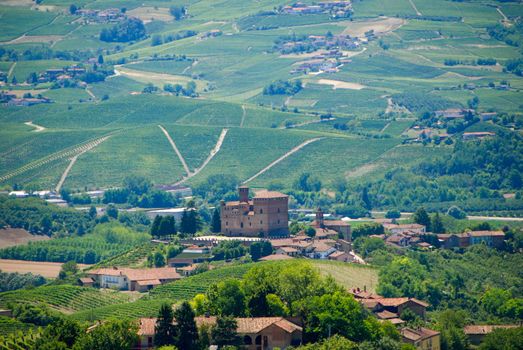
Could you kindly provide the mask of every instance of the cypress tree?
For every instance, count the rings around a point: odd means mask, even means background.
[[[196,350],[199,348],[198,339],[198,331],[195,320],[195,314],[190,305],[188,301],[184,301],[179,308],[174,311],[174,317],[177,323],[175,327],[176,331],[175,344],[178,349],[191,350]]]
[[[211,224],[211,230],[213,233],[217,233],[221,232],[221,221],[219,208],[218,210],[216,207],[213,213]]]
[[[433,234],[434,233],[443,233],[445,232],[445,228],[443,222],[439,213],[436,213],[432,220],[431,225]]]
[[[160,224],[162,220],[162,218],[158,215],[156,215],[152,224],[150,232],[151,236],[156,237],[160,236],[159,235]]]
[[[431,222],[429,215],[423,207],[419,207],[416,211],[413,216],[413,219],[415,223],[426,226],[427,231],[429,231]]]
[[[173,312],[171,306],[166,303],[161,305],[159,312],[158,318],[155,327],[155,337],[154,342],[156,346],[170,345],[174,344],[175,340],[175,328],[173,324]]]

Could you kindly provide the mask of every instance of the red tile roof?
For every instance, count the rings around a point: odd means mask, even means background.
[[[271,254],[273,255],[269,255],[260,259],[260,261],[268,261],[285,260],[292,259],[294,258],[290,256],[285,254]]]
[[[514,325],[468,325],[464,327],[464,333],[468,335],[483,335],[488,334],[495,330],[495,329],[504,328],[515,328],[520,327],[522,326]]]
[[[157,280],[155,279],[161,280],[180,279],[181,277],[174,268],[163,267],[165,268],[136,269],[126,268],[102,268],[89,271],[88,274],[96,275],[119,276],[126,275],[130,281],[134,281]]]
[[[405,338],[414,342],[421,341],[419,340],[427,339],[440,334],[439,332],[426,328],[421,327],[417,329],[407,328],[403,328],[401,331],[401,335]]]
[[[263,198],[267,199],[270,198],[287,198],[288,196],[282,193],[274,191],[267,191],[263,190],[265,191],[260,191],[255,194],[254,199]]]

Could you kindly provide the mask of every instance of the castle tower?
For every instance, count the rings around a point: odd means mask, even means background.
[[[321,208],[319,206],[316,213],[316,223],[319,228],[324,228],[324,216]]]
[[[239,189],[239,202],[241,203],[243,202],[248,203],[249,201],[249,188],[246,186],[240,186]]]

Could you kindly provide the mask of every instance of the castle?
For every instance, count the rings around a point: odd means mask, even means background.
[[[249,188],[242,185],[239,189],[239,201],[231,201],[229,202],[221,201],[220,209],[221,225],[221,233],[227,236],[245,236],[256,237],[285,236],[289,234],[288,223],[288,196],[279,192],[269,191],[265,191],[257,192],[252,200],[249,199]]]

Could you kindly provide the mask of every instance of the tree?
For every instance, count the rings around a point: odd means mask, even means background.
[[[251,243],[249,250],[250,248],[250,254],[253,261],[257,261],[262,257],[261,244],[262,243],[256,242],[252,244]]]
[[[313,227],[309,226],[308,226],[304,229],[304,233],[309,237],[313,238],[315,236],[316,232],[316,231]]]
[[[423,207],[419,207],[416,211],[413,216],[413,219],[415,223],[425,226],[427,230],[430,230],[430,226],[431,222],[429,215]]]
[[[174,317],[176,321],[176,325],[175,327],[176,333],[175,340],[175,344],[179,349],[188,350],[198,350],[198,330],[195,321],[195,315],[188,301],[184,301],[174,312]]]
[[[186,10],[184,6],[171,6],[169,10],[170,10],[170,12],[176,20],[178,20],[182,19],[186,12]]]
[[[492,332],[485,337],[481,345],[479,346],[479,350],[519,350],[523,349],[523,327],[517,327],[519,328],[503,329],[497,329]]]
[[[153,256],[153,262],[155,267],[164,267],[166,264],[165,258],[163,254],[161,252],[157,251],[156,251]]]
[[[98,57],[97,61],[100,65],[104,63],[104,59],[102,54],[101,53]]]
[[[364,207],[368,210],[371,210],[372,208],[372,204],[368,194],[368,190],[367,187],[364,187],[362,191],[361,198],[362,202],[364,203]]]
[[[17,78],[16,80],[16,76],[13,76],[12,80],[12,84],[15,85],[19,84],[18,83]]]
[[[439,213],[436,213],[433,217],[431,223],[431,228],[432,232],[438,234],[445,233],[445,228],[443,222]]]
[[[111,204],[107,206],[106,211],[107,216],[111,217],[112,218],[117,219],[118,217],[118,209],[113,205]]]
[[[71,15],[75,15],[76,13],[78,8],[77,7],[75,4],[71,4],[69,8],[69,11]]]
[[[92,219],[96,218],[97,214],[97,212],[96,207],[92,206],[91,206],[89,210],[89,217]]]
[[[401,215],[400,211],[396,209],[393,209],[386,212],[385,217],[389,219],[398,219],[402,216]]]
[[[192,229],[188,211],[186,210],[184,210],[182,214],[180,226],[180,231],[183,233],[188,234]]]
[[[313,343],[299,347],[297,350],[357,350],[359,345],[337,334],[333,336],[318,343]]]
[[[447,214],[448,215],[456,219],[465,219],[467,216],[467,214],[460,208],[456,206],[453,206],[448,209]]]
[[[161,45],[163,44],[163,40],[161,35],[157,34],[156,34],[152,36],[151,41],[151,46],[156,46]]]
[[[261,247],[262,248],[261,251],[262,257],[264,257],[272,254],[273,252],[273,247],[270,241],[263,241]]]
[[[37,340],[35,347],[37,349],[43,348],[44,345],[52,343],[53,341],[63,343],[65,349],[73,347],[76,341],[84,331],[84,330],[77,321],[72,320],[65,318],[60,318],[45,328],[43,332],[42,337]],[[49,347],[49,349],[58,349],[55,347]]]
[[[146,34],[146,30],[144,25],[142,21],[138,18],[130,17],[118,23],[111,28],[105,28],[101,31],[100,36],[100,40],[108,42],[127,42],[143,38]]]
[[[52,227],[52,222],[50,216],[46,215],[47,216],[42,217],[40,224],[42,231],[45,234],[50,234]]]
[[[158,215],[156,215],[151,226],[150,233],[152,237],[159,237],[160,235],[160,225],[162,221],[162,217]]]
[[[90,350],[94,349],[101,350],[127,350],[133,347],[136,343],[138,339],[137,333],[138,331],[138,327],[136,323],[131,321],[126,320],[112,319],[95,327],[91,332],[85,333],[78,339],[73,348],[75,350]]]
[[[216,233],[217,233],[221,232],[221,223],[220,212],[218,208],[215,208],[213,212],[211,224],[211,232]]]
[[[223,317],[221,316],[217,318],[216,323],[211,330],[211,336],[213,344],[221,347],[226,345],[235,346],[241,346],[241,340],[237,333],[237,325],[236,320],[232,317],[227,316]]]
[[[165,303],[160,306],[160,308],[155,328],[155,335],[154,342],[156,346],[169,345],[174,344],[175,338],[175,328],[173,322],[173,311],[169,303]]]
[[[238,280],[234,279],[227,279],[227,280],[220,282],[216,285],[216,294],[208,296],[212,307],[216,312],[218,314],[222,316],[230,316],[241,317],[245,315],[246,311],[245,295]]]

